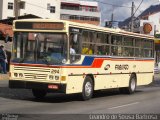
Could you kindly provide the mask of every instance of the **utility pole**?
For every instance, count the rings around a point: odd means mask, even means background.
[[[14,0],[14,11],[15,19],[18,19],[18,16],[20,16],[20,9],[19,8],[20,0]]]
[[[112,12],[111,17],[111,27],[113,27],[113,21],[114,17],[113,19],[114,15]]]
[[[132,2],[131,13],[131,22],[130,31],[133,32],[134,19],[134,2]]]

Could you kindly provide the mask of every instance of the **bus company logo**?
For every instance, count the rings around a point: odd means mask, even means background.
[[[108,70],[110,68],[110,64],[107,64],[104,68],[104,70]]]
[[[128,64],[124,64],[120,65],[116,64],[118,65],[115,65],[115,70],[128,70],[129,69],[129,65]]]

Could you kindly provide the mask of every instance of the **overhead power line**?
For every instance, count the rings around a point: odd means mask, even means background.
[[[132,16],[134,16],[139,9],[143,2],[143,0],[141,2],[135,11]]]
[[[96,0],[97,2],[108,5],[118,7],[123,7],[131,9],[130,8],[132,7],[128,6],[122,6],[109,3],[104,2],[97,0]]]

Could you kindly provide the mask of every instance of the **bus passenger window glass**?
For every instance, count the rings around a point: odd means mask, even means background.
[[[112,46],[111,49],[112,55],[114,56],[118,56],[118,46]]]
[[[82,36],[82,52],[80,53],[85,54],[91,55],[94,54],[95,44],[95,33],[90,31],[83,31]],[[88,38],[87,43],[85,37],[87,37]],[[88,36],[84,36],[86,35],[87,32],[88,34]]]
[[[123,49],[123,56],[133,57],[134,55],[134,49],[133,48],[125,47]]]
[[[89,32],[89,42],[93,43],[94,41],[95,43],[94,38],[95,33],[93,32]]]
[[[70,61],[73,62],[74,62],[80,59],[81,48],[80,45],[81,47],[80,38],[80,34],[75,33],[71,33],[69,37],[70,37],[70,41],[69,39],[70,45]]]
[[[120,56],[122,56],[122,36],[112,35],[111,38],[111,46],[112,44],[111,51],[111,55]]]
[[[109,46],[105,45],[100,45],[98,46],[97,46],[94,53],[97,55],[109,55]]]
[[[140,48],[136,48],[135,51],[135,57],[141,57],[142,56],[141,53],[142,55],[142,50]]]
[[[148,57],[146,58],[152,57],[152,50],[146,49],[144,49],[144,57]]]
[[[92,44],[83,44],[82,49],[82,54],[86,54],[91,55],[94,53],[94,47],[96,47]]]
[[[102,43],[109,44],[109,35],[107,34],[105,34],[104,38],[104,42]]]
[[[152,41],[148,40],[144,40],[144,48],[152,48]]]
[[[141,47],[141,43],[142,43],[141,39],[136,39],[135,42],[135,46],[137,47]]]
[[[134,39],[130,37],[124,37],[123,45],[126,46],[133,46],[133,41]]]
[[[122,47],[120,46],[112,46],[111,49],[111,55],[120,56],[122,56]]]
[[[89,31],[84,31],[82,37],[83,42],[90,42],[89,39],[88,35],[89,37],[88,32]]]
[[[96,43],[102,43],[102,34],[100,33],[98,33],[96,39]]]
[[[109,44],[109,39],[107,34],[101,33],[97,33],[96,42],[96,43],[100,43]]]
[[[116,45],[122,45],[122,36],[118,36],[112,35],[111,38],[111,44]]]

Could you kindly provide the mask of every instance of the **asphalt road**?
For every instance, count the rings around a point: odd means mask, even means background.
[[[8,82],[7,80],[3,81],[4,80],[0,81],[0,113],[7,114],[27,114],[27,118],[34,117],[32,116],[37,117],[34,119],[43,119],[47,117],[52,117],[53,119],[53,115],[54,113],[54,118],[57,119],[55,115],[57,113],[59,118],[59,114],[74,114],[74,115],[71,116],[68,115],[69,118],[74,116],[75,115],[80,114],[153,114],[160,113],[160,79],[159,81],[157,77],[155,81],[152,85],[151,85],[143,87],[138,87],[136,93],[132,95],[121,94],[118,90],[110,90],[106,91],[96,92],[95,97],[88,101],[80,101],[78,95],[51,94],[53,93],[51,93],[46,96],[44,100],[39,101],[34,98],[31,92],[31,90],[17,89],[9,89],[8,86]],[[66,119],[66,115],[65,116],[61,116],[61,119]],[[79,118],[84,116],[82,115],[78,117],[74,117],[77,119],[81,119]],[[88,120],[89,119],[93,118],[91,116],[87,116]]]

